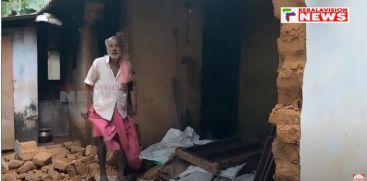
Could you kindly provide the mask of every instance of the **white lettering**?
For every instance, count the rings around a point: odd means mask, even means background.
[[[310,21],[311,19],[311,14],[309,13],[300,13],[299,16],[299,20],[302,21]]]
[[[333,21],[335,18],[336,14],[334,13],[321,13],[322,20],[325,21]]]
[[[315,21],[320,21],[320,13],[312,13],[312,20]]]
[[[346,13],[338,13],[337,16],[336,20],[337,19],[339,21],[347,21],[347,17]]]

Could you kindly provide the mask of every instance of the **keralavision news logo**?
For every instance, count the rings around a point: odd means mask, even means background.
[[[281,23],[349,23],[350,19],[349,16],[350,12],[348,7],[281,7]]]

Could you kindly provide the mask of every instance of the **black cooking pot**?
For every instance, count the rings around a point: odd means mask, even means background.
[[[46,143],[52,141],[52,137],[51,130],[50,128],[41,128],[38,133],[38,141],[41,143]]]

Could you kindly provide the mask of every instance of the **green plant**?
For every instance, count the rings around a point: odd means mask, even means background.
[[[30,14],[35,13],[42,9],[50,0],[2,0],[1,3],[1,16],[4,17],[9,16],[26,15]]]

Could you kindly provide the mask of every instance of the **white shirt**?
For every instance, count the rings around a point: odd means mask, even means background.
[[[119,112],[123,118],[127,118],[127,91],[120,90],[121,82],[121,72],[119,68],[118,72],[115,78],[112,68],[111,70],[109,63],[110,59],[108,55],[95,59],[92,65],[89,70],[84,82],[85,83],[91,86],[94,86],[93,99],[93,105],[97,113],[103,118],[109,121],[111,121],[115,107],[116,106]]]

